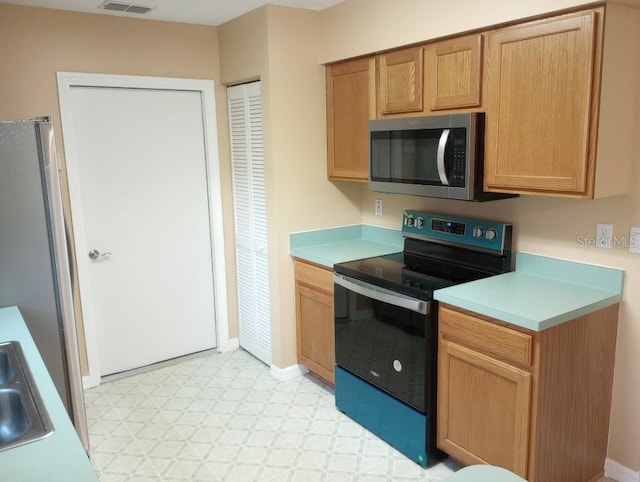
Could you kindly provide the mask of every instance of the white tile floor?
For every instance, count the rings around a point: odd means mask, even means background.
[[[371,481],[444,481],[457,467],[449,460],[425,470],[336,410],[332,391],[310,377],[281,383],[270,376],[268,368],[244,351],[238,350],[226,354],[211,353],[108,382],[85,392],[91,445],[91,460],[102,482],[123,481],[286,481]]]

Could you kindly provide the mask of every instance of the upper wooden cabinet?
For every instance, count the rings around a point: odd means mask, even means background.
[[[374,57],[351,60],[328,65],[326,69],[327,161],[328,179],[368,182],[368,123],[370,119],[408,115],[423,115],[432,111],[438,114],[446,110],[477,109],[481,106],[482,36],[478,34],[407,49],[398,50]],[[422,62],[425,55],[428,62]]]
[[[637,99],[640,93],[640,8],[611,2],[605,6],[567,13],[385,53],[374,57],[335,64],[327,67],[328,169],[330,179],[368,180],[368,149],[367,120],[377,118],[439,114],[467,110],[486,112],[484,183],[486,191],[584,198],[596,198],[627,193],[637,133]]]
[[[628,192],[631,152],[634,133],[636,107],[630,99],[636,98],[640,76],[637,59],[640,54],[640,12],[625,6],[611,4],[603,7],[515,25],[487,33],[486,107],[485,188],[492,191],[593,198]]]
[[[375,58],[368,58],[349,61],[328,65],[326,69],[327,159],[329,179],[364,181],[368,181],[368,120],[375,118]]]
[[[587,194],[587,178],[592,170],[593,156],[589,156],[589,130],[594,82],[594,66],[598,15],[595,10],[496,30],[488,34],[488,58],[487,81],[489,88],[487,102],[486,168],[485,182],[488,188],[505,188]]]
[[[387,116],[436,114],[443,110],[455,110],[481,106],[482,34],[476,34],[382,54],[377,57],[377,69],[378,73],[377,90],[377,118],[383,118]]]
[[[456,109],[474,107],[479,107],[481,103],[482,42],[482,34],[477,34],[430,44],[424,47],[425,57],[425,96],[427,100],[425,110],[437,111],[445,109]]]
[[[423,47],[417,47],[390,52],[377,56],[378,81],[377,85],[378,113],[379,118],[391,115],[423,111]]]

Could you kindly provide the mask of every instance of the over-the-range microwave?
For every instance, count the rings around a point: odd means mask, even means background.
[[[491,193],[483,191],[484,113],[464,113],[460,114],[369,120],[369,186],[372,191],[463,200],[483,201],[513,197],[509,194]]]

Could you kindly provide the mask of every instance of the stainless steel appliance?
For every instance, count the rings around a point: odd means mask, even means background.
[[[418,463],[428,466],[443,455],[436,448],[437,303],[433,298],[433,290],[511,271],[511,224],[433,214],[407,210],[403,216],[404,252],[334,265],[335,339],[336,354],[335,385],[336,407]]]
[[[52,123],[45,118],[37,120],[10,122],[0,122],[0,307],[17,305],[23,317],[82,441],[88,451],[88,436],[78,352],[71,286],[71,278],[64,217],[62,207],[57,157]]]
[[[484,113],[466,113],[461,114],[369,120],[370,173],[369,186],[372,191],[464,200],[481,201],[515,197],[511,194],[489,193],[483,190]]]

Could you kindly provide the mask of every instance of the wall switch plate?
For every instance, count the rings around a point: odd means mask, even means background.
[[[375,202],[375,215],[382,215],[383,213],[383,201],[380,199],[376,199]]]
[[[628,247],[629,252],[634,253],[640,253],[640,227],[632,227],[630,230],[629,245],[629,249]]]
[[[596,247],[603,248],[612,248],[613,230],[613,224],[597,223],[596,226]]]

